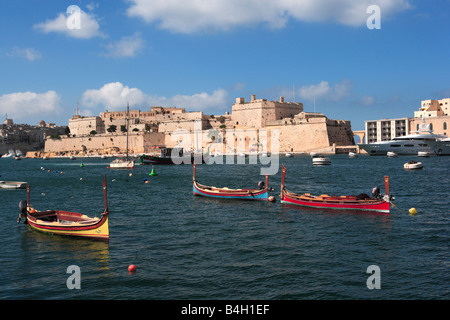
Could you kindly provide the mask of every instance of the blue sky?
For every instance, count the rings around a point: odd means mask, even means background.
[[[258,98],[277,100],[283,95],[286,101],[303,102],[305,111],[323,112],[328,118],[351,120],[353,130],[363,129],[365,120],[413,116],[413,112],[419,108],[421,100],[450,98],[450,32],[450,0],[164,0],[110,0],[106,1],[56,0],[0,0],[0,68],[0,117],[3,122],[6,115],[17,123],[37,124],[41,120],[66,126],[79,101],[81,115],[96,115],[106,110],[125,110],[127,101],[133,109],[148,110],[152,105],[174,106],[216,115],[229,111],[236,98],[243,97],[248,101],[253,93]],[[366,10],[371,4],[380,7],[380,29],[368,29],[367,22],[374,15]],[[71,20],[76,29],[67,28],[67,20],[73,18],[66,10],[72,5],[78,6],[80,21]]]

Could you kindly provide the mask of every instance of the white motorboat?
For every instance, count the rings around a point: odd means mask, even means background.
[[[430,157],[431,153],[429,152],[423,151],[421,151],[417,153],[418,157]]]
[[[382,141],[366,144],[359,144],[359,147],[365,150],[370,155],[386,155],[388,151],[394,152],[398,155],[416,155],[420,152],[429,152],[434,155],[433,147],[431,147],[431,143],[448,138],[446,136],[438,134],[434,134],[429,125],[425,125],[425,119],[423,119],[423,123],[419,126],[419,130],[415,131],[415,133],[403,136],[396,137],[388,141]]]
[[[386,155],[387,155],[387,157],[393,158],[399,156],[394,152],[388,151]]]
[[[433,150],[435,154],[439,156],[444,155],[450,155],[450,138],[446,138],[439,141],[430,142],[429,144],[430,146]]]
[[[286,152],[285,157],[291,157],[294,156],[290,153],[287,153]]]
[[[313,157],[312,162],[313,165],[331,165],[331,160],[329,158],[322,156],[318,156],[320,155]]]
[[[10,149],[8,153],[3,155],[2,158],[9,158],[14,157],[16,156],[16,152],[15,154],[14,150]]]
[[[27,182],[11,181],[0,181],[0,188],[7,189],[22,189],[27,187]]]
[[[412,160],[404,164],[404,169],[409,170],[421,169],[423,168],[423,164],[424,163]]]
[[[349,152],[348,156],[350,157],[348,158],[353,158],[357,157],[357,154],[353,152]]]

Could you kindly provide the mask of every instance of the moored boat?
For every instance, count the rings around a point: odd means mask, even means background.
[[[144,154],[140,156],[140,163],[143,165],[148,165],[179,164],[183,164],[202,163],[206,163],[208,157],[208,153],[204,154],[196,154],[189,152],[185,152],[183,148],[161,148],[159,156],[155,155],[146,155]]]
[[[419,126],[418,130],[411,134],[395,137],[388,141],[381,141],[365,144],[359,144],[360,148],[365,150],[370,156],[385,155],[390,151],[392,151],[399,155],[417,155],[418,152],[423,151],[434,154],[432,146],[434,142],[447,138],[447,136],[433,133],[430,126],[425,124],[425,120],[423,117],[423,123]]]
[[[389,177],[385,175],[384,179],[386,194],[384,197],[379,194],[379,188],[374,188],[371,197],[366,194],[339,196],[335,195],[331,196],[324,194],[318,196],[314,196],[308,193],[298,194],[288,191],[285,186],[285,177],[286,169],[283,164],[282,169],[281,196],[281,202],[283,203],[307,207],[323,209],[348,210],[367,211],[389,213],[390,209],[389,182]]]
[[[417,153],[418,157],[430,157],[431,154],[429,153],[431,152],[421,151]]]
[[[331,165],[331,161],[330,158],[325,157],[320,155],[318,155],[312,158],[312,164],[315,165]]]
[[[27,182],[13,181],[0,181],[0,188],[7,189],[22,189],[27,187]]]
[[[412,170],[421,169],[423,168],[423,164],[424,163],[412,160],[404,164],[404,169],[407,170]]]
[[[134,160],[129,157],[129,148],[128,144],[129,134],[128,135],[129,128],[129,124],[128,126],[129,120],[129,105],[127,105],[126,129],[126,157],[122,158],[117,158],[110,163],[110,168],[113,169],[133,169],[134,167]]]
[[[127,158],[117,158],[110,163],[110,168],[113,169],[133,169],[134,167],[134,160]]]
[[[30,187],[27,188],[27,201],[23,200],[19,203],[20,213],[16,223],[19,223],[21,218],[26,218],[24,223],[29,225],[33,229],[41,232],[59,235],[94,239],[99,240],[109,240],[109,231],[108,218],[109,212],[107,204],[106,175],[103,180],[103,187],[105,208],[101,214],[101,218],[96,217],[92,218],[80,213],[58,210],[36,211],[30,203]]]
[[[393,158],[398,156],[395,152],[389,151],[388,151],[386,155],[388,156],[386,157]]]
[[[215,198],[226,199],[254,200],[265,200],[267,201],[269,197],[268,194],[269,189],[268,184],[268,175],[265,176],[265,182],[259,181],[259,189],[231,189],[226,187],[222,187],[206,186],[198,183],[196,179],[196,165],[194,162],[193,169],[193,194],[195,195]]]
[[[434,141],[429,143],[430,147],[433,149],[434,153],[439,156],[446,155],[450,155],[450,138],[446,138],[439,141]]]

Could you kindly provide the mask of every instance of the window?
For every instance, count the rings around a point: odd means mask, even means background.
[[[433,125],[431,122],[429,125],[430,130],[433,130]]]
[[[447,124],[445,121],[443,124],[443,130],[447,130]]]

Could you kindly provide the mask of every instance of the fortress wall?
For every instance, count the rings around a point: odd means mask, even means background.
[[[91,153],[102,152],[106,153],[117,152],[126,153],[126,134],[107,134],[105,135],[100,135],[80,137],[70,137],[72,138],[63,137],[60,139],[47,139],[45,145],[44,153],[78,153],[82,152],[86,153],[93,152]],[[152,145],[164,146],[164,134],[158,133],[149,133],[145,134],[130,134],[128,139],[129,153],[139,153],[150,152]]]
[[[333,120],[327,119],[327,131],[330,145],[345,146],[354,145],[353,133],[351,127],[351,122],[344,120]]]

